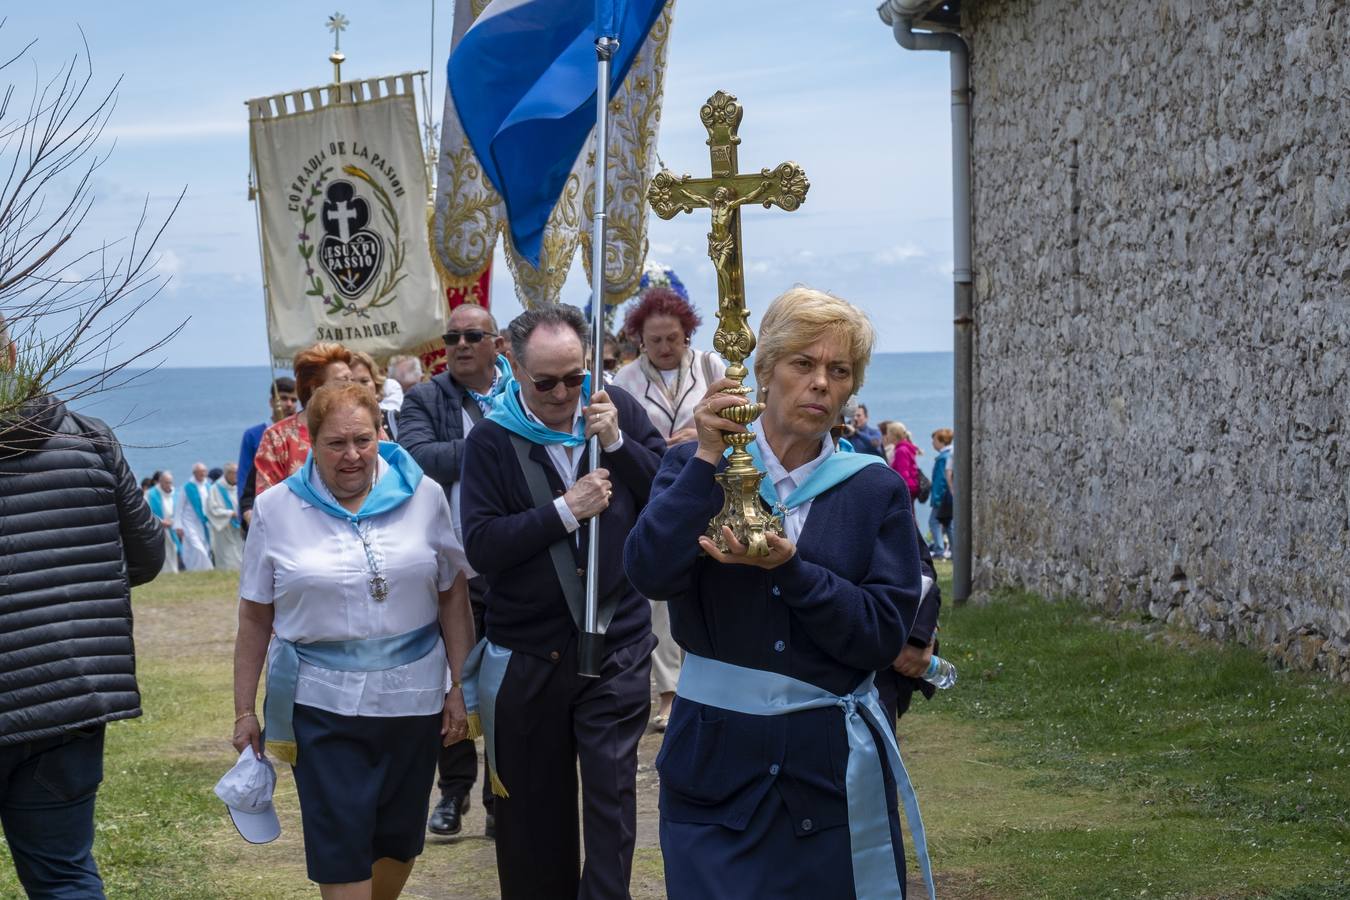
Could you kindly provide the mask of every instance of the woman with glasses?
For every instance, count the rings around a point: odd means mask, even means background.
[[[724,377],[726,366],[716,354],[691,348],[691,338],[701,321],[689,301],[669,287],[654,287],[646,289],[625,320],[624,331],[640,344],[641,352],[636,362],[620,369],[612,382],[637,398],[645,407],[655,427],[671,445],[698,439],[693,412],[711,385]],[[653,683],[660,697],[659,708],[652,724],[656,731],[664,731],[669,719],[680,669],[681,650],[672,637],[666,603],[652,602],[652,627],[660,642],[653,656]]]
[[[301,809],[308,874],[326,897],[397,897],[424,845],[424,823],[439,747],[467,737],[467,715],[458,679],[474,638],[466,581],[469,569],[443,492],[399,445],[378,441],[380,410],[370,389],[358,383],[331,383],[316,391],[305,412],[313,444],[304,466],[258,500],[240,581],[239,623],[235,651],[233,745],[262,755],[265,745],[254,699],[266,656],[265,750],[292,765]]]

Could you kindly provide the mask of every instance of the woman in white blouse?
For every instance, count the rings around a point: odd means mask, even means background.
[[[258,496],[244,558],[234,680],[236,715],[233,742],[237,750],[251,746],[292,764],[300,802],[308,873],[326,899],[397,897],[423,847],[424,821],[436,765],[436,733],[446,746],[467,736],[467,717],[458,678],[474,636],[466,583],[469,570],[443,492],[398,445],[378,441],[379,409],[369,390],[358,384],[334,383],[317,390],[306,409],[313,448],[305,465],[277,489]],[[268,662],[265,738],[254,704],[265,654]]]

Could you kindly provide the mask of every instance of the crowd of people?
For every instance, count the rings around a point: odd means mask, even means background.
[[[172,470],[160,470],[141,481],[141,491],[162,532],[165,554],[162,572],[217,570],[239,571],[241,565],[243,544],[237,498],[239,465],[232,461],[211,470],[202,461],[193,464],[191,480],[176,489]]]
[[[503,898],[627,897],[635,841],[637,745],[647,728],[666,732],[660,756],[661,838],[669,897],[835,896],[903,890],[905,869],[896,796],[907,787],[892,728],[916,691],[933,694],[923,676],[936,647],[939,598],[932,559],[951,554],[951,430],[934,432],[932,467],[902,422],[873,424],[857,400],[875,340],[866,315],[843,299],[804,287],[787,291],[765,313],[753,365],[763,410],[751,450],[764,477],[761,494],[783,524],[757,557],[730,532],[706,534],[723,498],[714,477],[724,465],[725,433],[745,430],[720,414],[740,402],[720,356],[692,345],[701,319],[683,295],[662,286],[644,292],[598,360],[589,360],[589,323],[574,306],[529,309],[501,329],[487,308],[463,304],[448,317],[445,370],[429,377],[414,356],[390,360],[388,374],[367,354],[330,342],[297,353],[293,376],[269,384],[270,419],[244,432],[239,459],[212,471],[199,462],[181,487],[166,470],[116,502],[126,560],[121,592],[165,570],[240,569],[232,741],[240,758],[217,788],[243,836],[260,842],[277,836],[270,798],[274,760],[293,766],[309,876],[327,897],[397,897],[428,833],[457,835],[480,775],[474,738],[483,738],[482,795]],[[594,575],[603,645],[599,677],[578,674],[587,577]],[[20,740],[98,727],[112,719],[140,713],[127,708],[74,712]],[[597,571],[588,574],[589,519],[600,520]],[[929,540],[915,527],[915,501],[931,504]],[[108,480],[131,481],[120,455],[105,460]],[[87,844],[76,854],[83,877],[98,879]],[[45,877],[14,854],[27,887]],[[585,446],[597,438],[601,464],[592,470]],[[96,699],[102,688],[70,675]]]

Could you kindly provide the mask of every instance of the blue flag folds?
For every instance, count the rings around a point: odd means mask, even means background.
[[[619,46],[611,61],[610,92],[621,86],[647,35],[664,7],[664,0],[493,0],[457,44],[448,62],[448,82],[464,131],[488,178],[503,198],[516,251],[537,267],[545,224],[596,121],[596,37],[605,32],[618,38]]]

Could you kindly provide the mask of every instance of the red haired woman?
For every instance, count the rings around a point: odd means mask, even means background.
[[[620,369],[613,382],[641,401],[656,428],[670,445],[698,439],[693,412],[711,385],[724,378],[726,365],[715,353],[691,349],[691,337],[701,321],[690,303],[672,289],[653,286],[642,293],[641,298],[625,319],[624,330],[642,349],[636,361]],[[661,701],[652,725],[662,732],[669,719],[680,668],[681,653],[670,632],[669,616],[665,603],[652,603],[652,627],[660,642],[653,656],[653,680]]]

